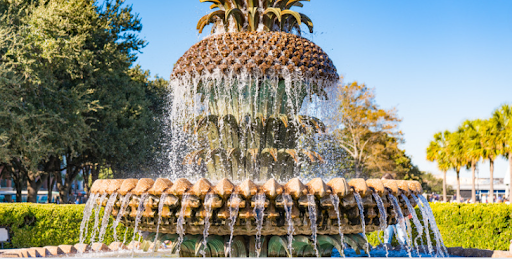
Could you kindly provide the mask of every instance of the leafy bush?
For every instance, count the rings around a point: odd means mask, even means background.
[[[0,205],[0,226],[9,227],[10,242],[3,245],[7,248],[39,247],[43,246],[67,244],[75,244],[79,242],[80,232],[80,226],[83,215],[84,205],[53,205],[22,203],[5,203]],[[113,241],[112,219],[111,217],[105,236],[104,243],[109,243]],[[94,213],[88,225],[88,234],[85,242],[89,242],[94,222]],[[122,239],[126,229],[121,223],[117,228],[118,237]],[[127,233],[129,241],[134,233],[130,228]],[[99,221],[103,215],[101,211]],[[96,233],[96,241],[98,236]]]
[[[446,203],[430,203],[431,207],[439,229],[445,245],[448,247],[455,247],[472,248],[496,250],[508,250],[512,236],[512,206],[504,204],[468,204]],[[379,244],[377,237],[377,232],[368,234],[369,242],[374,246]],[[423,223],[421,213],[416,207],[416,213],[421,223]],[[417,232],[411,219],[411,224],[413,227],[413,236],[417,236]],[[431,239],[435,247],[435,239],[432,231],[430,231]],[[393,245],[399,244],[394,237]],[[426,243],[426,237],[424,233],[423,239]]]
[[[477,248],[481,249],[500,250],[508,250],[512,236],[512,206],[504,204],[444,204],[438,203],[431,206],[439,228],[444,240],[446,246],[451,247]]]
[[[431,205],[436,220],[446,246],[498,250],[508,250],[510,241],[512,237],[512,206],[503,204],[447,204],[437,203]],[[69,244],[75,244],[79,242],[80,230],[80,224],[82,220],[84,205],[53,205],[18,203],[0,204],[0,226],[7,226],[10,230],[11,242],[3,245],[7,248],[14,248]],[[113,241],[112,219],[111,217],[105,236],[105,244]],[[373,246],[378,245],[377,232],[368,234],[368,239]],[[85,242],[89,242],[90,237],[94,223],[94,213],[88,225],[88,235]],[[118,237],[122,240],[126,229],[121,223],[117,228]],[[129,228],[127,235],[129,242],[134,232]],[[422,220],[420,211],[416,209],[418,217]],[[431,240],[435,241],[431,230]],[[99,220],[104,215],[101,211]],[[413,226],[413,234],[416,232]],[[396,239],[393,244],[397,244]]]

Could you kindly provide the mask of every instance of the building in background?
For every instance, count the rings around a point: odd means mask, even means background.
[[[494,178],[494,193],[495,197],[508,197],[510,183],[510,179],[508,169],[506,175],[509,177]],[[475,187],[477,200],[481,202],[483,194],[484,195],[488,196],[490,187],[490,178],[475,178]],[[460,183],[461,195],[463,199],[471,199],[472,185],[472,181],[471,177],[460,177]],[[447,175],[447,185],[451,186],[455,191],[457,188],[457,179],[455,175]],[[442,179],[442,175],[436,175],[436,177]]]

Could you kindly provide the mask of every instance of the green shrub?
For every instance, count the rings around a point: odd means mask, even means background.
[[[468,204],[446,203],[430,203],[432,210],[445,245],[448,247],[455,247],[472,248],[496,250],[508,250],[512,236],[512,206],[504,204]],[[374,246],[379,244],[377,237],[378,232],[368,234],[368,241]],[[420,211],[416,206],[416,213],[421,223],[423,223],[422,216]],[[417,237],[417,231],[411,219],[413,237]],[[430,230],[431,240],[434,247],[435,245],[435,238],[432,230]],[[394,237],[392,245],[399,244]],[[423,239],[426,243],[426,236],[424,231]]]
[[[9,233],[11,239],[9,243],[4,244],[5,248],[39,247],[44,246],[66,244],[75,244],[79,242],[80,232],[80,225],[82,220],[84,205],[54,205],[23,203],[4,203],[0,205],[0,226],[5,226],[9,228]],[[109,243],[113,241],[112,219],[111,217],[105,236],[104,243]],[[88,234],[85,242],[89,242],[94,222],[94,213],[88,226]],[[118,237],[122,239],[126,229],[121,223],[117,228]],[[130,228],[128,231],[128,240],[131,240],[133,232]],[[99,220],[104,215],[101,210]],[[98,236],[96,233],[96,241]]]
[[[496,250],[508,250],[512,236],[512,206],[504,204],[458,204],[452,203],[446,204],[439,203],[435,204],[431,204],[434,215],[444,241],[445,245],[449,247],[455,247],[474,248]]]

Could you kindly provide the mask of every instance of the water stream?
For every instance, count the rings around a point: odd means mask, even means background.
[[[115,191],[109,198],[106,205],[104,210],[104,214],[101,222],[101,226],[98,239],[100,240],[98,242],[102,243],[106,231],[113,207],[114,204],[117,198],[117,194]]]
[[[235,226],[239,210],[239,207],[241,200],[238,194],[233,193],[230,197],[229,202],[230,205],[229,210],[229,217],[230,237],[227,246],[226,256],[232,257],[232,253],[231,248],[233,239],[234,227]]]
[[[402,193],[402,197],[405,201],[409,212],[412,216],[413,222],[416,228],[417,232],[417,236],[414,240],[414,243],[416,247],[418,255],[419,254],[420,254],[418,243],[418,239],[419,239],[422,237],[423,233],[423,227],[417,216],[416,212],[414,208],[411,204],[408,198],[403,194]]]
[[[165,203],[166,197],[167,199],[167,195],[166,193],[162,193],[159,200],[158,213],[157,227],[156,230],[155,238],[153,242],[154,251],[156,251],[157,247],[157,243],[159,234],[159,231],[162,219],[162,215],[163,207]]]
[[[206,258],[207,240],[209,234],[209,230],[211,223],[210,224],[210,219],[212,215],[212,203],[211,199],[213,198],[213,194],[206,194],[204,201],[205,213],[204,226],[203,235],[203,239],[202,243],[204,248],[200,251],[204,258],[205,256]]]
[[[420,200],[423,206],[429,220],[430,226],[434,234],[436,241],[436,246],[441,257],[446,257],[444,256],[449,254],[444,244],[444,242],[438,228],[432,211],[428,202],[424,196],[420,195],[418,197]]]
[[[430,235],[429,227],[428,219],[429,221],[427,214],[423,205],[422,204],[414,194],[412,194],[412,196],[419,208],[422,214],[423,224],[423,229],[424,229],[427,241],[428,252],[431,257],[433,254],[433,249],[431,240]]]
[[[184,226],[185,224],[185,220],[184,218],[190,198],[190,194],[183,194],[182,196],[180,212],[177,220],[176,231],[178,235],[178,238],[176,242],[176,254],[180,254],[179,253],[181,249],[181,244],[182,244],[184,240],[185,230]]]
[[[255,205],[253,211],[255,215],[256,225],[257,225],[256,230],[257,230],[256,235],[256,239],[255,246],[257,257],[260,257],[261,249],[261,233],[263,226],[265,205],[265,201],[266,197],[265,194],[257,194],[255,197]]]
[[[383,241],[385,241],[381,243],[385,243],[388,238],[386,231],[385,231],[387,227],[387,218],[388,216],[382,200],[380,196],[375,192],[372,192],[373,197],[376,201],[379,212],[379,228],[380,230],[383,234]],[[388,257],[389,253],[387,245],[384,245],[386,252],[386,257]],[[380,239],[379,237],[379,242],[381,242]]]
[[[94,208],[96,204],[97,199],[99,195],[100,194],[92,194],[88,200],[87,201],[84,209],[82,223],[81,221],[80,228],[80,235],[79,242],[80,244],[84,244],[86,238],[88,233],[88,224]]]
[[[312,233],[313,246],[315,250],[316,256],[318,257],[320,256],[319,251],[317,245],[317,222],[316,224],[317,217],[316,212],[317,214],[316,204],[314,195],[309,194],[307,195],[308,203],[308,210],[310,222],[310,225]]]
[[[345,249],[344,240],[344,233],[342,232],[340,214],[339,207],[340,201],[338,196],[334,194],[331,194],[330,196],[333,207],[337,216],[338,229],[339,231],[341,245],[343,250]],[[343,257],[345,257],[344,251],[339,251],[340,255]]]
[[[124,197],[120,198],[121,202],[120,208],[115,220],[112,226],[113,232],[114,241],[116,242],[118,241],[117,232],[117,227],[121,220],[127,208],[132,194],[131,193],[127,193]]]
[[[293,202],[292,197],[288,194],[283,194],[283,198],[287,225],[287,231],[288,249],[290,257],[292,257],[292,253],[293,247],[292,247],[294,228],[294,224],[292,218],[292,212]]]
[[[410,245],[404,242],[397,236],[401,235],[405,237],[407,237],[406,226],[404,217],[400,206],[396,197],[391,193],[390,192],[388,197],[392,198],[391,199],[391,203],[395,211],[397,224],[399,225],[399,228],[395,227],[397,239],[399,241],[400,245],[405,246],[409,255],[409,257],[413,257],[412,256]]]
[[[364,208],[360,194],[358,192],[354,192],[354,196],[357,203],[360,215],[362,230],[362,234],[364,238],[366,241],[366,252],[368,255],[369,258],[370,256],[370,247],[367,236],[366,235],[365,225],[364,212]]]
[[[96,204],[95,205],[95,219],[92,232],[91,234],[91,238],[90,240],[91,244],[95,242],[95,238],[99,228],[99,217],[102,205],[107,195],[107,193],[105,193],[99,198],[99,202]]]
[[[145,193],[141,195],[140,201],[138,206],[135,220],[134,224],[134,228],[132,240],[135,241],[136,236],[138,232],[138,226],[141,220],[143,212],[144,212],[145,208],[145,202],[149,195],[148,193]]]

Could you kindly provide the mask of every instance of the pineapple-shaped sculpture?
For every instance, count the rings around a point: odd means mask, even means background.
[[[180,88],[181,98],[198,100],[205,105],[200,112],[192,115],[184,125],[184,130],[197,135],[199,146],[185,157],[183,164],[206,164],[208,178],[214,180],[226,177],[236,180],[248,179],[265,180],[272,177],[282,181],[291,178],[302,162],[312,163],[322,161],[320,155],[313,151],[298,147],[298,137],[325,131],[325,126],[316,118],[299,114],[305,98],[326,97],[325,88],[336,83],[339,77],[331,60],[323,50],[312,42],[300,36],[302,23],[313,32],[313,24],[306,15],[290,10],[293,7],[302,7],[301,0],[199,0],[203,2],[212,2],[211,9],[218,9],[206,15],[199,20],[197,28],[201,33],[208,24],[212,26],[212,35],[191,47],[176,63],[171,78],[173,87]]]

